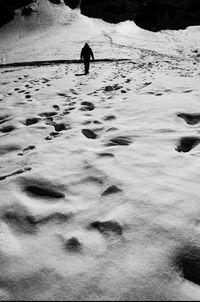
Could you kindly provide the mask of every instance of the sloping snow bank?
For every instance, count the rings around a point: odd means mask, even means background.
[[[34,11],[30,17],[22,17],[19,10],[13,21],[0,29],[0,38],[1,42],[0,49],[0,63],[9,63],[23,61],[66,59],[78,59],[80,54],[80,49],[85,42],[88,42],[93,48],[96,58],[127,58],[137,60],[144,55],[143,50],[146,49],[169,55],[181,55],[192,48],[197,47],[198,43],[199,29],[200,27],[190,28],[184,31],[164,31],[160,33],[154,33],[139,28],[134,22],[128,21],[117,24],[109,24],[101,20],[89,18],[80,14],[80,9],[72,10],[63,3],[57,5],[53,4],[46,0],[41,0],[32,6]]]

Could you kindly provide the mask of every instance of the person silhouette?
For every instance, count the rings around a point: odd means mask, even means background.
[[[89,73],[90,63],[91,57],[94,62],[94,55],[92,51],[92,50],[87,43],[86,43],[84,47],[82,48],[80,58],[81,56],[81,61],[85,62],[84,63],[85,70],[85,74],[88,74]]]

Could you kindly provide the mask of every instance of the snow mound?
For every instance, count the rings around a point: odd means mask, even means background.
[[[33,3],[29,6],[32,8],[32,13],[28,16],[22,16],[22,12],[21,9],[17,10],[14,20],[5,26],[4,25],[4,30],[12,31],[16,32],[17,31],[31,31],[36,30],[40,27],[48,26],[56,24],[70,24],[73,20],[76,15],[77,10],[73,11],[67,6],[63,3],[57,4],[53,4],[47,0],[41,0]]]
[[[84,43],[89,43],[95,54],[96,59],[108,58],[109,59],[131,59],[137,61],[145,56],[146,52],[158,53],[171,56],[191,56],[191,49],[198,49],[199,39],[199,27],[190,28],[180,31],[165,31],[158,33],[151,32],[140,28],[132,21],[127,21],[116,24],[107,23],[100,19],[89,18],[81,14],[79,9],[72,10],[62,2],[58,5],[50,3],[48,0],[40,0],[32,4],[33,11],[30,16],[22,16],[19,9],[14,20],[0,29],[0,38],[1,42],[0,49],[0,62],[5,63],[22,62],[26,61],[76,59],[80,59],[80,51]]]
[[[1,227],[0,242],[1,290],[2,300],[28,301],[32,300],[79,301],[116,301],[173,301],[199,300],[200,245],[199,198],[200,110],[199,61],[175,60],[149,52],[137,62],[93,62],[88,76],[83,75],[83,66],[74,64],[35,67],[5,68],[0,70],[0,136],[1,140],[0,153],[0,223]],[[110,42],[105,40],[103,56]],[[100,53],[101,45],[96,47]]]

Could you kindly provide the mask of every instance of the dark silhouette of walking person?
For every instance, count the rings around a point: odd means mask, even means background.
[[[81,53],[81,61],[85,62],[84,63],[85,69],[85,74],[88,74],[89,72],[91,57],[94,62],[94,55],[92,51],[92,50],[87,43],[86,43],[84,47],[82,48]]]

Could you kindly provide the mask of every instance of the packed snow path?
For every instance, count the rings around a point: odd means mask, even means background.
[[[0,216],[1,220],[0,247],[1,273],[0,281],[1,299],[16,300],[47,299],[66,300],[160,300],[200,299],[199,283],[200,263],[199,189],[200,167],[200,96],[199,59],[187,61],[170,60],[167,58],[149,57],[138,62],[127,62],[93,63],[89,76],[83,76],[83,66],[72,64],[37,67],[7,68],[0,70],[0,155],[0,191],[1,195]]]
[[[29,67],[33,66],[37,67],[46,66],[58,65],[65,64],[63,65],[69,64],[73,64],[71,63],[78,64],[82,64],[84,63],[80,60],[45,60],[43,61],[29,61],[17,62],[5,64],[0,64],[0,68],[19,67]],[[126,59],[112,59],[106,58],[104,59],[98,59],[94,61],[97,62],[119,62],[130,61],[132,60]]]

